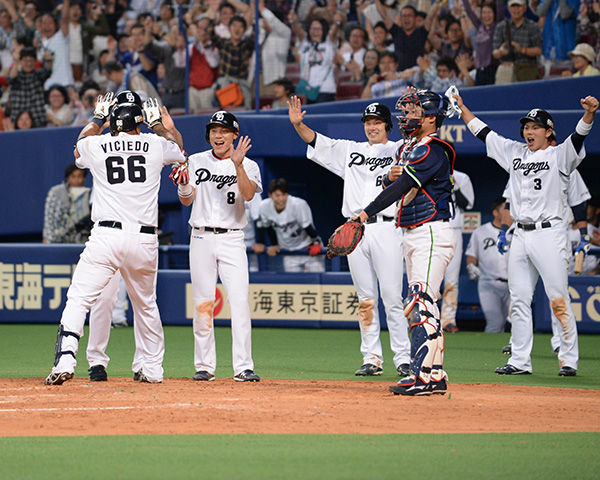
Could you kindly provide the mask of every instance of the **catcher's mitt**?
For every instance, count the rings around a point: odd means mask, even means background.
[[[365,226],[359,222],[351,220],[346,223],[333,233],[329,239],[327,247],[327,257],[331,259],[336,256],[346,256],[353,252],[362,238]]]

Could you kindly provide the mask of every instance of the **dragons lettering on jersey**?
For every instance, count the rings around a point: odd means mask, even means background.
[[[539,162],[533,162],[525,163],[519,158],[514,158],[513,161],[513,168],[515,171],[522,170],[524,176],[528,176],[530,172],[536,173],[540,171],[547,170],[551,170],[547,161]]]
[[[146,154],[149,150],[149,146],[148,142],[137,140],[124,140],[120,139],[114,140],[112,139],[105,144],[101,144],[101,147],[104,153],[113,152],[131,152],[133,151],[138,152],[142,151]]]
[[[381,158],[377,157],[366,157],[362,154],[358,152],[352,152],[350,155],[349,167],[356,166],[360,166],[364,165],[368,166],[370,171],[374,171],[375,169],[379,167],[383,169],[389,166],[393,163],[394,159],[391,157],[385,157]]]
[[[195,173],[197,177],[196,186],[203,182],[213,182],[217,184],[217,189],[221,189],[225,186],[231,186],[237,183],[237,176],[233,175],[216,175],[211,173],[208,169],[204,168],[198,168]]]

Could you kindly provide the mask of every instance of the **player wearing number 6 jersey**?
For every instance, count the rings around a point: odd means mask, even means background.
[[[68,300],[62,315],[57,337],[54,367],[44,383],[48,385],[60,385],[74,376],[79,340],[82,336],[86,313],[119,269],[124,278],[133,308],[135,324],[139,324],[136,336],[136,343],[141,352],[137,380],[148,382],[162,382],[163,376],[164,336],[155,293],[158,262],[158,239],[156,233],[158,218],[158,197],[162,167],[167,164],[185,161],[184,156],[178,144],[153,134],[140,134],[140,126],[147,111],[160,118],[160,113],[151,105],[143,109],[135,104],[119,105],[111,111],[112,97],[111,92],[97,103],[94,120],[84,127],[78,139],[75,154],[78,167],[90,169],[94,179],[95,198],[91,215],[95,225],[78,263],[67,296]],[[110,114],[111,134],[99,135],[101,129]]]
[[[249,382],[259,381],[260,377],[255,374],[251,351],[251,319],[249,303],[249,285],[248,262],[242,229],[248,225],[244,205],[262,192],[262,184],[258,164],[245,156],[251,146],[249,137],[241,137],[234,149],[233,143],[239,136],[239,123],[234,115],[225,111],[219,111],[213,114],[207,125],[205,137],[212,149],[189,156],[189,183],[179,185],[178,192],[181,203],[192,208],[189,223],[192,228],[190,243],[190,265],[194,305],[193,324],[195,342],[194,359],[196,373],[193,378],[199,381],[213,381],[217,362],[213,318],[217,276],[219,276],[226,290],[231,312],[232,345],[234,381]]]
[[[528,374],[532,373],[531,354],[533,339],[531,302],[536,283],[540,274],[553,311],[559,320],[563,330],[559,352],[560,376],[573,376],[578,368],[578,345],[576,324],[569,297],[567,270],[569,255],[565,224],[567,217],[567,189],[570,175],[585,157],[584,139],[589,134],[598,105],[598,100],[590,96],[580,100],[585,112],[574,132],[561,144],[554,147],[549,144],[553,129],[553,120],[549,113],[540,109],[534,109],[521,119],[521,135],[527,143],[506,139],[494,132],[484,123],[473,115],[465,105],[459,95],[454,95],[455,100],[470,131],[486,144],[487,155],[495,160],[509,173],[510,181],[511,214],[516,223],[509,259],[508,276],[511,301],[510,313],[512,325],[512,355],[507,364],[494,370],[499,374]]]
[[[349,268],[359,301],[359,322],[361,333],[361,351],[364,365],[354,373],[359,376],[381,375],[383,362],[378,304],[379,291],[386,310],[391,348],[394,354],[394,364],[400,376],[408,375],[410,360],[410,346],[408,336],[408,324],[403,314],[402,299],[403,261],[402,233],[394,227],[394,206],[390,206],[367,220],[363,239],[348,257]],[[302,139],[308,144],[307,157],[344,179],[342,215],[348,219],[358,214],[365,205],[381,192],[383,178],[396,159],[396,154],[403,141],[393,142],[387,139],[393,127],[390,109],[380,103],[372,103],[365,108],[362,118],[367,142],[333,139],[314,131],[302,122],[306,112],[302,112],[299,97],[292,97],[288,103],[290,121]]]

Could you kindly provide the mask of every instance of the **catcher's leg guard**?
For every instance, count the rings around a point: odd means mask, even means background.
[[[54,367],[57,367],[63,355],[70,355],[74,358],[76,358],[77,348],[80,336],[73,332],[68,331],[64,330],[62,323],[58,330],[56,343],[54,363]],[[71,340],[66,337],[73,337],[76,339],[75,341]],[[63,351],[63,340],[65,343]]]
[[[421,321],[419,314],[412,314],[414,307],[418,302],[424,305],[427,311],[434,311],[431,307],[433,304],[433,299],[424,291],[425,289],[421,283],[415,283],[409,287],[409,292],[403,303],[404,311],[404,315],[408,321],[410,326]]]
[[[439,335],[439,326],[435,326],[427,321],[420,324],[414,325],[411,331],[411,355],[412,359],[410,371],[412,376],[420,378],[425,383],[429,383],[431,379],[432,368],[434,364],[434,360],[437,350],[437,339]]]

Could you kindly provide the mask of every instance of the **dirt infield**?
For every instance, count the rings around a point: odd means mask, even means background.
[[[386,391],[390,382],[374,381],[316,381],[268,380],[257,383],[237,383],[230,379],[218,379],[212,382],[201,383],[186,379],[168,379],[162,384],[141,384],[128,379],[111,378],[108,382],[91,383],[85,379],[74,379],[61,386],[44,386],[41,379],[0,379],[0,436],[9,436],[152,434],[271,433],[322,433],[345,434],[525,432],[551,432],[600,431],[600,416],[591,413],[600,411],[600,395],[595,390],[562,389],[482,384],[451,384],[447,395],[426,397],[398,397]]]

